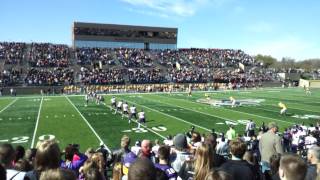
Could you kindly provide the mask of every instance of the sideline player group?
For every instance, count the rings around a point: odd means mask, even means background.
[[[146,126],[146,122],[145,113],[143,109],[141,109],[141,111],[137,113],[137,109],[136,109],[135,105],[133,105],[129,107],[128,103],[122,100],[120,100],[117,102],[116,98],[113,96],[111,99],[110,111],[114,111],[113,115],[114,114],[118,114],[118,113],[122,115],[122,119],[124,119],[126,116],[128,119],[128,123],[130,124],[132,120],[132,118],[134,118],[136,119],[138,124],[138,128],[140,128],[142,123],[145,127]],[[137,119],[137,115],[138,113],[138,117]],[[130,109],[130,114],[129,112]]]
[[[143,109],[141,109],[141,111],[137,113],[137,109],[136,109],[135,105],[129,106],[127,102],[122,100],[117,101],[115,97],[113,96],[110,101],[111,101],[110,107],[110,111],[114,111],[113,115],[114,114],[120,114],[122,119],[126,118],[124,117],[128,118],[128,123],[130,124],[133,118],[136,120],[138,125],[137,128],[141,129],[141,125],[142,123],[145,127],[146,126],[146,122],[145,113]],[[85,95],[85,107],[87,107],[89,103],[89,101],[92,101],[96,103],[97,105],[104,104],[104,98],[102,95],[98,95],[98,94],[94,92],[90,92]]]

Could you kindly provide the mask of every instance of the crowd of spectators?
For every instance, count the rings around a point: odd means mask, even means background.
[[[112,49],[102,48],[76,48],[75,53],[75,57],[78,64],[83,65],[91,65],[94,63],[101,61],[102,65],[115,65],[115,60],[113,54],[114,54]]]
[[[190,66],[189,62],[187,61],[185,56],[182,54],[180,50],[158,50],[160,51],[155,51],[154,58],[155,59],[162,65],[170,68],[175,68],[177,64],[178,63],[180,67],[185,66]]]
[[[145,67],[149,67],[153,66],[153,61],[151,58],[151,54],[147,51],[139,49],[121,49],[121,48],[115,50],[116,57],[120,62],[122,65],[128,68],[140,67],[141,68]]]
[[[20,71],[13,68],[8,70],[2,70],[4,71],[0,72],[0,85],[5,86],[9,86],[18,84],[21,79],[21,69]]]
[[[4,60],[5,62],[5,64],[16,64],[20,62],[24,57],[24,51],[26,47],[26,45],[25,43],[7,42],[0,42],[0,60]]]
[[[125,75],[127,70],[123,69],[105,69],[103,70],[98,68],[94,68],[90,69],[83,67],[81,67],[80,71],[79,78],[82,84],[87,85],[96,85],[100,84],[102,85],[119,84],[123,84],[125,83],[124,76]]]
[[[56,67],[57,68],[49,69],[45,69],[33,68],[29,70],[25,79],[25,84],[30,85],[69,85],[74,84],[74,71],[73,69]]]
[[[161,83],[168,82],[165,78],[163,74],[160,69],[129,69],[128,72],[128,77],[129,81],[133,84],[137,84],[154,83]]]
[[[29,64],[34,67],[67,67],[69,64],[70,48],[66,45],[61,45],[46,43],[32,43],[31,46],[31,50],[30,55]]]
[[[173,180],[177,179],[188,180],[314,180],[319,179],[320,173],[320,133],[319,126],[313,126],[295,125],[286,129],[283,133],[279,133],[277,123],[271,122],[265,127],[264,123],[258,128],[252,120],[246,125],[245,134],[238,134],[232,127],[225,133],[216,133],[213,129],[211,133],[201,135],[193,126],[188,132],[178,134],[173,137],[169,135],[163,142],[156,140],[154,144],[148,139],[137,141],[132,147],[129,135],[123,135],[120,141],[121,148],[112,151],[103,144],[97,149],[89,148],[85,152],[81,152],[78,144],[70,144],[65,147],[63,153],[55,139],[39,141],[36,148],[25,150],[22,146],[18,146],[14,149],[11,144],[0,144],[0,179],[11,179],[15,180],[30,179],[49,179],[72,180],[78,179],[87,180],[121,180],[125,179],[132,180]]]
[[[224,49],[189,49],[167,50],[150,50],[119,48],[118,49],[102,48],[76,48],[74,51],[66,45],[59,45],[47,43],[32,43],[30,52],[26,53],[29,64],[33,67],[37,67],[44,68],[38,70],[34,69],[29,72],[25,81],[27,85],[58,84],[72,84],[74,79],[69,72],[64,76],[65,72],[57,71],[60,78],[52,78],[54,73],[49,68],[58,67],[68,68],[74,53],[74,57],[78,64],[87,67],[75,72],[74,75],[79,74],[80,78],[80,82],[86,85],[97,84],[105,85],[110,84],[122,84],[129,82],[135,84],[142,83],[164,83],[168,82],[181,83],[205,83],[209,82],[228,83],[239,83],[243,88],[248,84],[255,85],[262,82],[275,80],[274,73],[267,73],[261,72],[260,63],[256,63],[252,57],[240,50]],[[15,63],[19,60],[23,60],[23,54],[26,44],[22,43],[0,43],[0,59],[4,59],[9,63]],[[2,73],[1,80],[9,83],[14,82],[7,75]],[[246,69],[238,67],[240,62]],[[11,73],[13,78],[16,79],[16,73]],[[48,83],[43,79],[50,79]],[[163,66],[156,67],[160,64]],[[45,75],[48,70],[49,74]]]
[[[216,68],[233,67],[237,67],[239,63],[241,63],[246,66],[259,65],[259,63],[256,63],[252,57],[240,50],[224,49],[180,49],[178,50],[168,50],[160,51],[156,53],[155,58],[163,65],[170,67],[174,67],[178,62],[180,66],[190,66],[189,62],[190,63],[199,68]]]

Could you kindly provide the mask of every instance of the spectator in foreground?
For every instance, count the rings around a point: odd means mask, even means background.
[[[154,157],[151,150],[152,150],[152,145],[150,140],[143,140],[141,143],[141,152],[139,156],[141,157],[145,157],[150,159],[151,160],[155,160],[153,159]]]
[[[120,142],[121,148],[113,152],[112,156],[112,160],[114,164],[117,163],[121,162],[128,153],[131,152],[129,148],[130,143],[130,139],[127,135],[123,135],[121,139],[121,144]]]
[[[217,170],[211,170],[207,175],[204,180],[232,180],[232,177],[230,175],[223,171]]]
[[[191,179],[198,180],[203,180],[205,177],[213,167],[213,150],[211,146],[206,144],[200,144],[200,146],[196,149],[195,158],[189,161],[185,161],[180,170],[178,174],[181,179],[185,180]]]
[[[6,179],[6,171],[4,167],[0,164],[0,179]]]
[[[14,162],[14,164],[19,160],[23,158],[25,154],[25,150],[23,146],[19,145],[17,147],[16,145],[15,152],[15,156],[13,164]]]
[[[47,140],[40,143],[36,153],[35,160],[35,169],[26,173],[26,177],[24,177],[28,180],[38,180],[40,177],[42,172],[48,170],[52,169],[56,169],[60,167],[60,163],[61,159],[60,156],[61,154],[60,149],[58,145],[55,141],[49,140]]]
[[[281,154],[275,154],[270,157],[270,171],[265,173],[266,180],[269,176],[269,179],[276,180],[280,180],[279,173],[279,169],[281,157]]]
[[[152,162],[147,158],[143,157],[142,158],[138,158],[130,167],[128,175],[128,180],[155,180],[156,178],[156,169]]]
[[[281,180],[305,180],[305,178],[307,171],[307,164],[299,157],[295,155],[285,155],[284,157],[283,155],[280,161],[279,174]]]
[[[77,174],[79,171],[79,169],[84,163],[87,159],[87,156],[83,154],[77,152],[75,146],[70,144],[65,149],[65,161],[62,161],[60,165],[62,169],[63,168],[72,170]]]
[[[175,179],[177,178],[177,174],[175,170],[169,165],[170,151],[170,147],[168,146],[160,146],[158,150],[159,163],[155,164],[155,166],[158,170],[159,169],[164,172],[166,177],[169,179]]]
[[[52,169],[42,172],[41,177],[40,175],[40,180],[76,180],[76,176],[73,171],[65,169],[61,169],[57,168],[59,169]]]
[[[1,145],[0,146],[0,163],[6,170],[6,179],[17,180],[23,180],[25,173],[20,171],[14,170],[14,168],[12,165],[12,163],[15,157],[15,151],[12,146],[11,144],[3,144]]]
[[[313,146],[308,150],[307,159],[309,164],[308,165],[307,173],[306,178],[306,180],[315,179],[316,179],[317,175],[317,165],[320,161],[320,147],[318,146]]]
[[[185,135],[183,134],[177,134],[174,138],[173,142],[174,146],[174,151],[171,155],[171,165],[177,173],[178,172],[179,172],[181,168],[181,167],[185,161],[190,159],[191,155],[190,153],[189,153],[187,140]]]
[[[205,137],[204,143],[212,146],[213,152],[213,167],[219,167],[227,160],[224,157],[216,153],[215,148],[216,150],[217,143],[216,138],[217,140],[217,136],[213,134],[210,134]]]
[[[229,174],[234,178],[236,178],[236,180],[255,180],[256,176],[254,171],[254,167],[244,160],[242,160],[244,155],[246,151],[246,144],[243,142],[239,140],[234,140],[230,142],[230,151],[232,156],[231,160],[229,160],[221,166],[221,169]]]
[[[81,180],[106,180],[106,179],[103,173],[100,169],[99,164],[97,164],[97,162],[91,159],[88,159],[83,166],[79,169],[80,174],[78,179]],[[120,180],[121,178],[116,179],[112,178],[115,180]]]
[[[272,122],[270,122],[268,126],[269,129],[267,133],[262,134],[259,143],[259,148],[261,156],[261,160],[262,172],[263,174],[266,170],[270,170],[270,157],[274,154],[278,154],[276,153],[283,154],[283,148],[281,142],[281,138],[277,135],[276,134],[278,130],[278,127],[276,123]]]

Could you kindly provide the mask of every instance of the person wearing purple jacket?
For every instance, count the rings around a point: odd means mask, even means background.
[[[86,155],[79,153],[76,147],[70,144],[65,149],[65,161],[63,161],[60,163],[60,167],[63,168],[73,170],[78,176],[79,169],[85,162],[88,158]]]
[[[164,172],[168,178],[170,180],[176,180],[177,178],[177,172],[170,166],[168,162],[169,162],[170,152],[170,147],[168,146],[160,146],[158,150],[159,163],[156,163],[155,166],[158,169]]]

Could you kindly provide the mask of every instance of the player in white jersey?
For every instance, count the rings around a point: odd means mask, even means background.
[[[122,118],[123,120],[124,116],[128,116],[128,105],[126,101],[125,103],[123,103],[122,107],[123,109]]]
[[[120,114],[122,109],[122,104],[123,104],[122,100],[120,100],[117,105],[117,107],[115,111],[115,115],[119,110]]]
[[[235,98],[233,98],[232,96],[229,98],[231,102],[231,106],[233,109],[236,105],[236,101]]]
[[[134,118],[137,119],[136,108],[133,104],[130,108],[130,113],[129,120],[128,121],[130,125],[132,117],[136,117]]]
[[[110,101],[111,101],[110,112],[112,109],[112,108],[116,109],[116,98],[113,96]]]
[[[309,132],[309,135],[305,137],[305,145],[307,149],[310,149],[311,147],[316,145],[317,143],[317,138],[316,140],[315,135],[312,131],[310,134]]]
[[[192,88],[190,83],[188,90],[188,96],[191,97],[192,95]]]
[[[311,92],[309,87],[306,87],[305,90],[305,94],[307,95],[311,95]]]
[[[85,104],[86,102],[85,107],[89,106],[88,105],[89,101],[89,95],[87,93],[85,96]]]
[[[138,123],[138,128],[140,128],[142,122],[145,126],[146,119],[145,121],[145,113],[142,108],[141,112],[138,113],[139,120]]]

